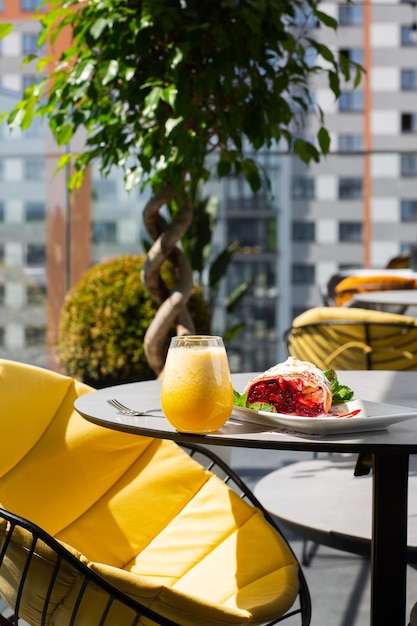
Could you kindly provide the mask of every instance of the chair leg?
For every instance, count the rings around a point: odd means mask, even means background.
[[[304,539],[302,550],[302,564],[308,567],[311,563],[313,559],[319,548],[319,544],[311,541],[311,547],[309,547],[309,541]]]

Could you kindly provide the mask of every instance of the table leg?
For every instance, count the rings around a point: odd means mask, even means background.
[[[402,625],[406,624],[406,586],[407,552],[407,509],[408,487],[408,468],[409,460],[408,455],[396,454],[374,454],[373,459],[373,514],[371,564],[371,626],[379,626],[383,624]]]

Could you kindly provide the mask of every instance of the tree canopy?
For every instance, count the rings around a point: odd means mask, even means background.
[[[193,220],[193,194],[198,184],[213,176],[243,175],[255,192],[262,184],[262,168],[249,153],[282,145],[306,161],[317,160],[329,151],[330,141],[323,114],[311,96],[311,79],[318,75],[326,80],[335,97],[339,98],[341,80],[357,86],[361,77],[361,68],[316,40],[311,26],[336,30],[338,22],[321,11],[317,0],[48,0],[38,14],[40,25],[39,46],[40,56],[28,55],[26,62],[37,62],[39,81],[26,89],[20,102],[5,117],[10,127],[29,128],[35,116],[45,117],[58,145],[68,145],[78,130],[85,133],[85,145],[77,155],[68,150],[60,159],[59,167],[74,164],[69,186],[78,187],[91,161],[98,161],[105,175],[115,166],[123,171],[127,189],[149,185],[153,193],[144,211],[144,223],[153,241],[144,269],[144,283],[160,307],[145,339],[145,349],[155,371],[161,371],[164,361],[164,339],[175,321],[179,334],[192,330],[192,321],[185,307],[192,288],[192,272],[178,244]],[[295,121],[312,107],[316,110],[318,125],[317,137],[312,141],[302,138]],[[173,291],[162,281],[160,270],[167,258],[179,269],[177,284]],[[159,210],[168,203],[175,218],[167,227],[161,225]],[[62,33],[71,35],[71,42],[64,52],[55,53]],[[4,26],[0,34],[7,35],[8,27]]]

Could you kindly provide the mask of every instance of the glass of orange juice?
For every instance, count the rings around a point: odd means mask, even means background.
[[[217,336],[197,335],[175,336],[171,340],[167,355],[163,376],[161,394],[162,409],[169,422],[180,432],[207,433],[217,430],[225,423],[231,413],[233,405],[233,390],[228,360],[224,344],[222,338]]]

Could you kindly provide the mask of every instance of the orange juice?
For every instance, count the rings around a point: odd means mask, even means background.
[[[179,431],[201,433],[205,433],[217,430],[225,423],[231,412],[233,405],[233,391],[228,361],[224,346],[186,345],[188,346],[171,347],[168,352],[163,378],[161,396],[162,407],[165,415],[172,425]]]

